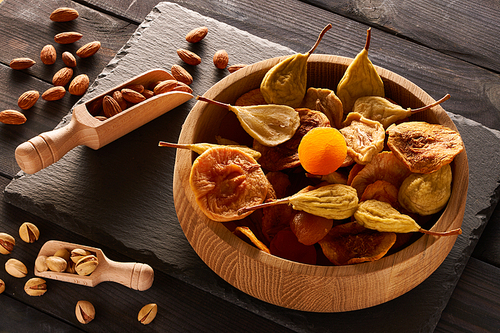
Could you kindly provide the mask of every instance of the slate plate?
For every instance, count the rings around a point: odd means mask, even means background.
[[[20,174],[5,188],[5,200],[10,203],[101,244],[111,247],[135,260],[148,263],[155,268],[291,329],[304,332],[348,330],[352,332],[433,331],[469,257],[497,201],[495,193],[500,175],[500,133],[458,115],[450,114],[462,136],[468,153],[470,173],[468,195],[462,234],[447,258],[434,274],[413,290],[396,299],[372,308],[350,312],[327,314],[301,312],[277,307],[260,301],[237,290],[218,277],[200,260],[183,235],[176,216],[172,195],[172,176],[176,150],[157,147],[159,140],[176,142],[185,117],[196,101],[192,100],[97,151],[81,146],[74,149],[56,163],[33,175]],[[214,68],[211,58],[217,49],[226,49],[230,55],[230,63],[251,63],[275,56],[294,54],[293,50],[267,41],[172,3],[160,3],[152,11],[127,43],[105,69],[82,100],[87,100],[127,79],[152,68],[170,69],[172,64],[182,64],[174,51],[179,47],[191,49],[202,57],[202,63],[195,67],[186,66],[194,78],[194,94],[202,94],[211,86],[229,73]],[[206,25],[210,32],[200,44],[190,45],[184,40],[185,34],[194,27]],[[68,114],[58,126],[64,126],[69,120]]]

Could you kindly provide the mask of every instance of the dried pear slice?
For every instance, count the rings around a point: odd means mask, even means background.
[[[200,155],[193,163],[190,175],[190,185],[199,206],[206,216],[214,221],[223,222],[242,219],[251,213],[239,214],[238,209],[243,206],[254,205],[262,203],[266,197],[269,187],[269,183],[260,166],[251,156],[236,148],[224,147],[210,148]]]
[[[341,127],[341,123],[343,118],[343,110],[342,103],[339,98],[335,95],[334,91],[327,89],[309,87],[304,98],[301,104],[301,108],[306,108],[323,112],[329,120],[331,125],[338,129]]]
[[[198,95],[198,100],[214,104],[225,108],[235,113],[243,129],[253,138],[263,145],[272,147],[282,143],[290,139],[295,133],[300,124],[300,118],[298,112],[286,105],[276,105],[272,104],[268,105],[242,106],[243,107],[234,106],[224,103],[218,102]]]
[[[239,145],[235,144],[225,145],[206,143],[184,144],[168,143],[170,142],[160,141],[158,146],[163,147],[169,147],[181,149],[190,149],[196,153],[201,154],[207,150],[213,148],[227,146],[238,149],[248,154],[257,160],[261,157],[261,153],[255,150],[243,145]]]

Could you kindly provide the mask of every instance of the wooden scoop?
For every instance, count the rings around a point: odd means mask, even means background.
[[[70,273],[47,271],[41,272],[34,268],[34,274],[39,277],[53,279],[83,285],[93,287],[104,281],[111,281],[116,282],[133,289],[141,291],[149,289],[152,285],[154,278],[154,271],[148,264],[128,262],[128,263],[118,262],[108,259],[100,249],[92,247],[59,241],[52,240],[45,243],[40,250],[38,256],[44,256],[49,257],[55,254],[55,252],[61,249],[65,249],[70,252],[77,248],[89,251],[97,257],[98,261],[97,268],[89,276],[83,276],[76,273]]]
[[[165,113],[194,97],[188,92],[174,91],[157,95],[126,109],[118,114],[103,121],[96,119],[89,113],[87,108],[93,101],[124,87],[131,84],[141,84],[145,86],[158,81],[173,79],[172,75],[166,71],[158,69],[146,72],[102,94],[83,104],[76,106],[73,110],[70,122],[66,125],[57,129],[43,133],[21,144],[16,148],[15,155],[17,163],[24,172],[31,174],[44,168],[57,161],[70,150],[79,145],[84,145],[94,149],[98,149]]]

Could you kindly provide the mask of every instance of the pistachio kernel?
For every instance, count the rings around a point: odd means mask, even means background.
[[[89,275],[96,269],[98,264],[98,260],[96,256],[94,255],[89,255],[82,258],[76,263],[75,268],[76,271],[78,275],[82,275],[84,276]]]
[[[47,286],[46,281],[40,278],[30,278],[26,283],[24,289],[27,294],[31,296],[42,296],[47,290]]]
[[[157,312],[157,304],[153,303],[152,303],[145,305],[139,312],[138,317],[138,321],[145,325],[151,323],[156,316]]]
[[[5,262],[5,269],[9,275],[19,278],[23,278],[27,275],[28,271],[26,267],[21,261],[17,259],[12,258]]]
[[[48,269],[55,272],[63,272],[66,270],[67,266],[67,262],[64,258],[56,256],[49,256],[51,257],[47,257],[46,262]]]
[[[77,302],[75,310],[75,314],[77,318],[78,321],[83,324],[87,324],[95,318],[95,309],[91,302],[81,300]]]
[[[33,243],[39,239],[40,232],[38,228],[32,223],[28,222],[24,222],[20,227],[19,229],[19,233],[20,237],[24,242],[29,243]]]
[[[46,262],[47,257],[42,255],[40,256],[38,256],[35,261],[35,269],[39,272],[43,272],[48,270],[49,269]]]
[[[3,254],[10,254],[12,251],[15,244],[15,239],[10,235],[6,233],[0,233],[0,253]]]

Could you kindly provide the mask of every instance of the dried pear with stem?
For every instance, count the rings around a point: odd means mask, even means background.
[[[307,61],[309,57],[315,50],[324,35],[333,26],[329,23],[321,32],[315,44],[306,54],[295,54],[285,59],[271,68],[264,77],[261,83],[260,90],[267,103],[274,104],[280,104],[287,105],[294,108],[299,107],[306,93],[307,81]]]
[[[244,106],[240,107],[212,100],[201,96],[197,96],[198,100],[221,106],[235,113],[243,129],[253,138],[263,145],[273,147],[278,145],[292,138],[300,124],[300,116],[293,108],[285,105],[278,105],[272,104],[266,105]]]
[[[201,154],[207,150],[213,148],[221,147],[226,146],[238,149],[248,154],[257,160],[261,157],[261,153],[257,151],[246,146],[240,145],[223,145],[207,143],[182,144],[171,143],[163,141],[160,141],[158,146],[163,147],[169,147],[181,149],[190,149],[196,153]]]
[[[443,232],[425,230],[420,227],[412,217],[401,213],[395,209],[388,203],[376,200],[365,200],[367,201],[360,202],[358,208],[354,214],[354,217],[357,222],[366,228],[383,232],[407,233],[414,232],[420,232],[426,234],[437,236],[445,236],[458,235],[462,233],[461,229],[459,228]]]
[[[360,114],[364,117],[381,123],[384,128],[388,127],[392,124],[398,121],[406,118],[416,113],[424,111],[442,103],[450,98],[450,94],[446,94],[443,98],[431,104],[419,108],[413,109],[409,108],[405,109],[398,105],[383,97],[377,96],[366,96],[358,98],[354,104],[353,111]]]
[[[368,50],[370,45],[371,33],[371,28],[368,28],[365,46],[362,51],[358,54],[346,70],[337,87],[337,95],[342,102],[344,114],[346,114],[352,111],[355,101],[359,98],[365,96],[385,96],[384,85],[382,80],[368,57]]]
[[[302,211],[329,219],[341,220],[352,216],[358,207],[358,198],[356,190],[350,186],[339,184],[328,184],[309,191],[301,191],[291,196],[273,201],[253,206],[244,207],[238,210],[238,213],[241,214],[261,208],[282,204],[287,204],[291,205],[293,209]]]

